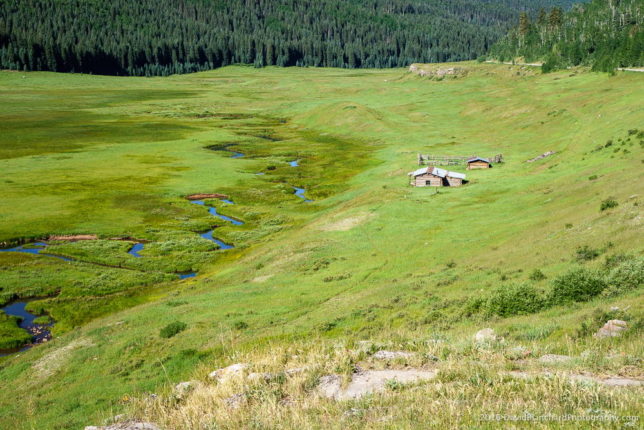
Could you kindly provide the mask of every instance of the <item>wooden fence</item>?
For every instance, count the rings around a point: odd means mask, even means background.
[[[461,165],[466,163],[468,159],[475,158],[478,156],[448,156],[428,155],[418,154],[418,165]],[[492,157],[488,157],[491,163],[503,163],[503,154],[499,154]]]

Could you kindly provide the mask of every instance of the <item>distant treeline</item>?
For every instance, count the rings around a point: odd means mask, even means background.
[[[165,75],[210,69],[236,63],[289,66],[362,67],[400,67],[415,62],[439,62],[472,59],[484,53],[505,33],[521,11],[535,12],[540,7],[569,6],[573,0],[109,0],[0,0],[0,68],[121,75]]]
[[[587,65],[598,71],[611,71],[619,67],[644,66],[644,0],[594,0],[589,3],[576,5],[567,14],[557,7],[549,11],[542,10],[534,20],[525,14],[520,14],[519,25],[491,49],[490,57],[503,61],[510,61],[521,57],[525,62],[544,61],[543,71],[548,71],[578,65]]]

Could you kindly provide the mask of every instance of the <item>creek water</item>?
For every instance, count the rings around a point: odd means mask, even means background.
[[[304,202],[308,203],[314,201],[310,199],[309,199],[305,196],[306,190],[303,188],[293,187],[293,188],[295,191],[295,195],[300,198],[304,200]]]
[[[5,351],[0,351],[0,356],[5,356],[17,352],[23,351],[36,344],[48,341],[51,337],[50,328],[54,324],[37,324],[33,321],[38,317],[26,310],[27,301],[18,301],[18,302],[14,302],[0,309],[7,315],[15,316],[20,318],[19,327],[28,331],[32,336],[32,340],[31,344],[22,347],[15,350]]]
[[[144,249],[144,244],[142,243],[137,243],[133,245],[127,253],[137,258],[141,258],[142,256],[138,253]]]
[[[72,261],[72,258],[57,255],[49,254],[44,252],[49,245],[43,242],[34,242],[28,244],[22,245],[12,248],[0,249],[0,252],[19,252],[24,253],[44,255],[60,259],[64,261]]]
[[[7,314],[21,318],[19,326],[29,332],[32,336],[32,343],[17,350],[6,352],[0,351],[1,356],[25,350],[36,344],[48,341],[51,337],[50,329],[54,324],[35,324],[34,320],[38,317],[26,310],[27,301],[12,303],[0,309]],[[35,242],[7,249],[0,249],[0,252],[18,252],[43,255],[60,259],[66,261],[73,261],[72,258],[55,255],[44,252],[49,245],[44,242]],[[216,207],[207,205],[201,200],[196,200],[191,203],[206,207],[211,215],[236,226],[244,225],[242,221],[218,213]],[[200,235],[204,238],[217,244],[221,250],[227,250],[235,247],[218,239],[213,236],[216,227]],[[144,243],[135,243],[127,252],[136,258],[144,257],[138,253],[144,249]],[[306,197],[304,188],[293,187],[295,195],[308,203],[314,201]],[[181,280],[197,276],[196,272],[177,273]],[[224,149],[232,153],[231,158],[243,158],[245,154]],[[299,160],[289,161],[290,167],[299,167]],[[224,204],[233,205],[234,201],[227,199],[221,199]],[[265,173],[257,173],[262,176]]]
[[[195,200],[190,202],[191,203],[207,207],[210,214],[225,221],[237,226],[243,225],[243,222],[225,215],[218,213],[215,207],[206,205],[204,201],[199,200]],[[213,235],[215,228],[201,234],[201,238],[202,237],[215,243],[219,246],[221,250],[225,250],[234,248],[234,246],[226,243],[214,237]],[[228,200],[226,204],[234,204],[232,201]]]

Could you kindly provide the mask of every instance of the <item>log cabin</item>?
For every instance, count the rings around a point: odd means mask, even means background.
[[[489,159],[478,157],[474,157],[467,160],[467,168],[468,170],[479,169],[487,169],[492,167],[492,165]]]
[[[413,186],[422,187],[430,186],[435,187],[440,187],[444,186],[457,187],[461,186],[467,175],[461,173],[453,172],[431,166],[429,166],[409,173],[411,180],[410,184]]]

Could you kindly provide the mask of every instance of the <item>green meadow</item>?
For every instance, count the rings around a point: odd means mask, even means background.
[[[443,79],[424,78],[401,69],[377,70],[227,67],[215,71],[162,78],[112,77],[47,73],[0,72],[0,242],[13,245],[58,235],[96,234],[98,241],[51,241],[47,253],[74,258],[71,262],[44,255],[0,252],[0,305],[29,299],[28,309],[55,320],[52,341],[0,359],[0,428],[78,429],[123,412],[164,422],[170,429],[189,425],[168,411],[177,406],[172,401],[154,410],[141,401],[150,393],[167,393],[172,385],[244,359],[255,363],[326,362],[324,369],[347,373],[366,357],[348,352],[361,340],[438,356],[445,389],[426,387],[365,401],[373,408],[413,408],[429,392],[454,407],[431,404],[383,422],[368,414],[342,421],[346,409],[323,400],[292,411],[280,405],[284,397],[310,396],[316,373],[293,393],[288,386],[263,386],[250,404],[231,414],[211,417],[215,428],[271,428],[278,418],[285,428],[409,428],[426,423],[446,427],[455,416],[476,427],[475,415],[485,412],[523,411],[548,393],[572,392],[564,385],[541,391],[522,386],[510,389],[489,370],[521,368],[506,352],[521,345],[533,352],[591,356],[570,365],[577,371],[642,378],[642,171],[644,139],[644,75],[636,73],[599,74],[580,69],[541,75],[537,68],[471,63],[459,63],[468,73]],[[487,170],[464,171],[469,182],[461,188],[410,188],[407,173],[417,169],[417,154],[504,156],[505,162]],[[619,415],[637,415],[641,391],[579,391],[542,400],[542,409],[566,414],[598,409]],[[223,193],[234,205],[210,198],[206,203],[245,223],[237,227],[210,215],[205,207],[192,204],[184,197],[196,193]],[[473,333],[492,326],[508,343],[484,356],[471,347]],[[0,313],[0,346],[17,346],[27,341],[14,319]],[[625,319],[631,327],[623,337],[600,341],[591,335],[610,318]],[[225,251],[198,235],[216,226],[213,236],[236,247]],[[160,335],[163,328],[180,321],[186,328],[170,336]],[[487,407],[458,410],[455,397]],[[146,242],[140,259],[127,253],[135,242]],[[293,186],[304,188],[311,203],[296,197]],[[530,164],[525,161],[549,151],[556,154]],[[461,380],[479,382],[450,392]],[[177,274],[193,271],[197,277],[180,280]],[[590,295],[585,285],[599,285]]]

